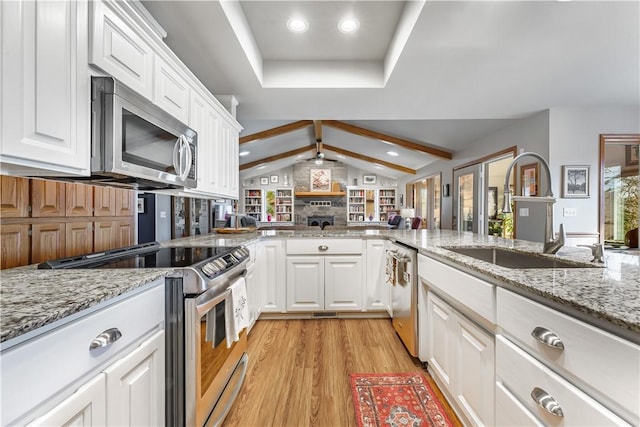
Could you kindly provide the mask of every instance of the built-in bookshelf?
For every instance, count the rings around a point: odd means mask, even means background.
[[[244,214],[254,217],[258,221],[262,221],[263,203],[263,195],[262,190],[258,189],[244,189]]]
[[[388,219],[388,212],[396,210],[396,189],[378,189],[378,203],[379,221],[386,222]]]
[[[356,188],[354,189],[348,189],[348,199],[347,204],[348,208],[348,216],[347,218],[348,222],[360,222],[365,220],[365,189]]]
[[[276,189],[275,208],[275,220],[278,222],[292,222],[294,218],[293,215],[293,189]]]

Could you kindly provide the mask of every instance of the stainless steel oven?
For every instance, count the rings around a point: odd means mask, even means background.
[[[41,264],[38,268],[170,268],[175,271],[165,278],[166,373],[165,377],[166,399],[165,423],[169,426],[216,426],[222,423],[243,383],[248,363],[246,328],[240,331],[231,328],[237,306],[233,305],[232,287],[244,281],[249,254],[246,247],[162,247],[155,242],[105,252],[56,260]]]

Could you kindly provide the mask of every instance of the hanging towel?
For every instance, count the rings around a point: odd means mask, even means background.
[[[230,287],[231,294],[230,298],[231,304],[227,304],[226,315],[226,331],[227,347],[229,348],[234,342],[239,340],[239,335],[242,330],[249,325],[249,314],[247,298],[246,283],[244,277],[241,277],[235,280]]]

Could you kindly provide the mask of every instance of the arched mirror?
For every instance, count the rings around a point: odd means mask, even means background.
[[[638,157],[640,146],[640,135],[600,135],[600,181],[599,204],[599,223],[600,241],[611,247],[627,247],[638,248],[638,228],[640,224],[640,204],[639,200],[640,176],[640,166]]]

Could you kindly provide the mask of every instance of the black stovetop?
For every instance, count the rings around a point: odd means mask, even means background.
[[[236,247],[160,247],[157,243],[152,244],[138,245],[115,250],[48,261],[38,265],[38,269],[61,269],[126,268],[176,268],[192,266],[206,260],[218,258],[238,248]]]

